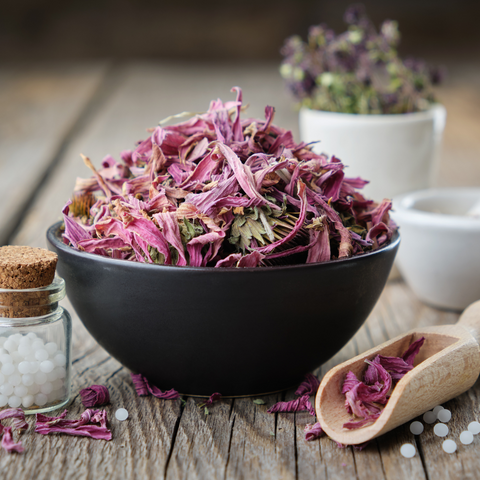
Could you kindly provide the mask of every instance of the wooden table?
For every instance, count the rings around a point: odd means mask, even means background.
[[[363,451],[338,448],[328,437],[308,443],[304,441],[304,425],[313,420],[307,413],[270,415],[265,411],[276,401],[294,398],[294,391],[262,397],[266,405],[255,405],[252,399],[223,399],[211,407],[209,416],[205,416],[198,407],[201,399],[185,397],[186,403],[136,396],[128,371],[96,344],[66,301],[74,320],[73,355],[73,401],[68,408],[72,418],[84,411],[77,394],[80,389],[92,384],[107,384],[111,394],[111,405],[107,406],[113,437],[111,442],[59,435],[42,436],[32,433],[33,427],[23,436],[24,454],[0,453],[0,470],[2,479],[74,479],[78,478],[259,479],[474,479],[480,476],[479,437],[469,446],[462,446],[457,438],[471,421],[480,419],[480,382],[464,394],[444,405],[452,411],[449,438],[456,439],[459,447],[455,454],[445,454],[430,425],[420,437],[413,437],[407,424],[374,441]],[[252,116],[262,116],[265,104],[275,105],[277,110],[275,123],[293,130],[298,137],[297,119],[277,71],[277,65],[270,63],[241,64],[109,63],[12,66],[0,69],[0,244],[19,244],[45,247],[45,229],[60,218],[61,208],[71,194],[76,176],[90,176],[79,156],[80,151],[89,156],[97,166],[107,152],[117,157],[119,152],[145,136],[145,129],[174,112],[205,110],[210,100],[219,96],[225,100],[234,97],[228,92],[233,85],[241,85]],[[480,65],[452,64],[449,83],[439,92],[449,114],[442,161],[437,183],[441,185],[479,185],[480,178]],[[439,311],[422,304],[400,279],[389,283],[365,325],[342,351],[318,370],[320,377],[332,366],[413,327],[457,322],[458,314]],[[399,449],[404,442],[414,443],[419,453],[412,459],[402,458]],[[126,422],[115,421],[114,411],[121,406],[130,412]],[[316,342],[305,333],[305,342],[312,347]]]

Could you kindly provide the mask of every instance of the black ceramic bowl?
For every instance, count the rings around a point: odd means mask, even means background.
[[[67,294],[78,315],[94,338],[114,357],[134,372],[141,373],[162,390],[173,388],[184,394],[207,395],[217,391],[226,396],[260,394],[279,390],[298,384],[306,373],[321,365],[346,344],[364,322],[377,301],[384,287],[400,242],[398,233],[389,245],[377,251],[348,259],[315,264],[258,268],[205,268],[150,265],[114,259],[77,251],[63,243],[60,234],[60,222],[48,229],[47,236],[49,244],[59,257],[58,272],[66,281]]]

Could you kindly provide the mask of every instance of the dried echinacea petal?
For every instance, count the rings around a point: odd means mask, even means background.
[[[13,427],[21,432],[27,430],[29,426],[25,419],[25,414],[23,410],[19,408],[9,408],[11,409],[6,409],[0,412],[0,422],[5,419],[9,418],[13,418]]]
[[[308,411],[311,415],[315,416],[315,410],[310,402],[309,395],[304,395],[294,400],[285,402],[279,402],[275,404],[266,411],[269,413],[283,413],[303,411]]]
[[[5,450],[9,452],[15,452],[20,453],[24,451],[24,447],[23,447],[21,442],[14,443],[12,432],[12,427],[3,427],[3,435],[1,443],[1,447]]]
[[[93,385],[89,387],[81,390],[80,393],[82,404],[86,407],[93,407],[107,404],[110,400],[109,392],[106,386],[100,385]]]
[[[316,393],[318,389],[320,383],[317,377],[310,373],[305,374],[305,379],[296,390],[295,395],[300,396],[307,394],[312,395]]]
[[[268,411],[268,413],[274,413],[281,412],[281,413],[302,411],[307,410],[312,416],[316,416],[315,410],[308,398],[317,391],[319,384],[318,378],[309,373],[305,375],[305,379],[296,390],[295,395],[300,396],[297,399],[285,402],[279,402],[273,405]]]
[[[304,429],[305,435],[305,439],[306,441],[310,441],[314,440],[318,438],[324,434],[324,432],[319,422],[318,422],[314,424],[306,424]]]
[[[357,418],[343,424],[343,428],[352,429],[360,428],[376,421],[388,400],[391,388],[394,386],[393,382],[400,379],[413,368],[414,360],[426,338],[423,337],[411,344],[401,357],[389,357],[378,355],[371,361],[367,360],[368,366],[364,374],[363,381],[359,380],[353,372],[349,371],[342,386],[342,392],[345,396],[345,407],[348,413],[352,414]]]
[[[389,219],[390,199],[377,204],[365,199],[359,191],[367,182],[359,178],[345,178],[344,166],[338,158],[316,154],[310,145],[295,142],[292,133],[273,124],[274,107],[265,108],[265,119],[240,119],[242,92],[236,87],[237,96],[234,102],[213,101],[208,111],[175,125],[161,125],[151,130],[151,136],[137,144],[135,150],[122,152],[120,164],[108,155],[97,170],[88,158],[83,159],[94,175],[88,179],[78,179],[75,188],[76,199],[63,208],[65,227],[64,240],[75,249],[109,257],[151,264],[207,267],[248,268],[279,264],[312,263],[347,257],[376,249],[389,241],[397,226]]]
[[[149,391],[147,385],[146,379],[141,374],[137,374],[131,373],[131,377],[138,396],[144,396],[149,395]]]
[[[44,435],[55,433],[62,433],[79,436],[87,436],[96,439],[111,440],[112,434],[106,425],[107,421],[106,411],[88,409],[81,415],[80,419],[66,419],[67,409],[59,417],[50,417],[40,414],[36,414],[36,425],[35,432]]]
[[[206,401],[200,404],[199,403],[199,408],[204,409],[205,416],[209,414],[209,411],[208,406],[210,406],[215,402],[219,400],[222,396],[220,393],[216,392],[211,395]]]
[[[138,396],[145,396],[152,395],[158,398],[163,399],[167,399],[172,400],[180,397],[179,393],[173,389],[163,392],[157,387],[150,385],[148,381],[143,375],[139,374],[135,374],[131,373],[131,377]]]
[[[147,386],[149,393],[150,393],[154,396],[161,399],[167,399],[171,400],[179,398],[179,393],[175,390],[173,389],[163,392],[158,388],[154,386],[152,386],[147,382]]]

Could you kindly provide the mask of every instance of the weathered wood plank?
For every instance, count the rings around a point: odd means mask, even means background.
[[[282,398],[279,394],[260,397],[267,403],[263,405],[254,405],[252,398],[235,399],[232,413],[234,420],[229,457],[225,478],[230,479],[248,480],[284,478],[295,478],[295,471],[288,470],[283,460],[276,455],[276,415],[267,414],[267,409]]]
[[[199,399],[189,398],[182,414],[171,457],[166,472],[166,479],[190,478],[192,479],[223,478],[228,460],[232,422],[230,413],[233,400],[227,400],[221,399],[208,408],[208,415],[198,406],[207,399]]]
[[[471,421],[480,419],[479,401],[480,397],[480,382],[477,381],[476,385],[468,391],[446,403],[443,406],[452,412],[452,420],[447,423],[449,430],[447,437],[441,438],[434,434],[434,425],[425,425],[425,431],[419,438],[424,458],[426,468],[431,478],[447,478],[474,479],[478,478],[479,465],[478,460],[478,451],[479,439],[474,436],[474,442],[469,445],[463,445],[459,439],[460,433],[465,430]],[[458,450],[453,454],[449,454],[443,451],[442,444],[445,439],[455,440]]]
[[[20,67],[6,71],[0,77],[0,245],[5,244],[31,196],[38,186],[55,157],[65,137],[70,131],[101,81],[106,69],[106,64],[73,65],[42,67]]]
[[[314,424],[316,420],[308,412],[300,412],[295,414],[295,431],[296,441],[297,463],[297,478],[301,480],[314,478],[320,480],[327,480],[327,467],[323,458],[321,448],[322,442],[317,440],[306,442],[305,437],[304,428],[307,423]]]

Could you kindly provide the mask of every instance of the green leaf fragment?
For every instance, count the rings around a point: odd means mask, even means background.
[[[253,403],[257,405],[264,405],[266,402],[264,400],[260,399],[257,399],[253,400]]]

